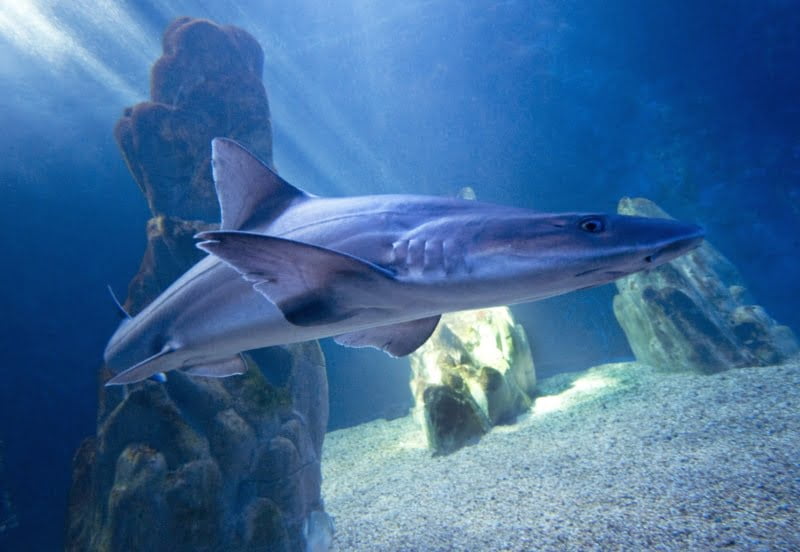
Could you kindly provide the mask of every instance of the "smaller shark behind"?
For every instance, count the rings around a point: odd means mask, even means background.
[[[247,367],[240,353],[247,350],[333,336],[343,346],[379,348],[394,356],[406,356],[424,343],[433,332],[442,313],[532,301],[607,283],[626,275],[663,264],[699,246],[704,236],[700,227],[671,220],[590,213],[544,213],[460,199],[407,195],[362,196],[347,198],[320,198],[291,186],[232,139],[217,138],[212,141],[213,174],[221,211],[220,231],[200,233],[198,247],[211,254],[196,264],[136,316],[123,320],[105,348],[105,363],[115,374],[106,385],[129,384],[176,368],[192,375],[222,377],[242,373]]]

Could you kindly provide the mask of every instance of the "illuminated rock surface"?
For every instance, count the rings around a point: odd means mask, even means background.
[[[650,271],[633,274],[616,282],[619,293],[614,300],[614,312],[627,337],[637,360],[668,371],[690,370],[705,373],[711,373],[733,367],[781,363],[798,351],[798,343],[791,330],[778,324],[759,305],[754,305],[735,267],[707,242],[695,251]],[[620,202],[619,212],[623,214],[667,218],[667,214],[649,200],[625,198]]]
[[[171,371],[165,384],[148,381],[124,387],[100,388],[97,435],[84,441],[74,458],[65,549],[71,552],[100,551],[292,551],[304,549],[306,538],[320,538],[308,532],[309,520],[323,529],[325,516],[320,496],[320,455],[328,418],[328,392],[324,358],[317,342],[259,351],[247,355],[251,368],[246,374],[225,379],[193,378]],[[192,237],[197,231],[214,227],[219,216],[210,173],[210,139],[215,136],[234,137],[249,145],[262,159],[271,159],[269,112],[260,78],[262,54],[257,42],[241,30],[183,18],[172,24],[164,35],[165,54],[155,65],[152,76],[153,100],[130,109],[116,127],[116,135],[132,173],[145,194],[153,215],[147,226],[148,245],[141,267],[131,284],[126,306],[134,315],[202,256]],[[103,368],[101,382],[111,375]]]
[[[497,427],[482,438],[479,446],[467,447],[445,456],[431,456],[420,428],[411,416],[387,422],[379,421],[327,434],[323,459],[323,491],[327,511],[336,518],[335,550],[408,550],[443,551],[503,550],[800,550],[797,516],[800,506],[800,419],[797,415],[800,363],[786,365],[738,369],[707,375],[685,372],[666,376],[657,369],[634,363],[605,365],[583,373],[563,375],[540,382],[531,416],[521,416],[515,425]]]
[[[424,345],[409,357],[413,374],[411,385],[416,404],[415,415],[424,428],[430,448],[437,453],[447,453],[476,440],[494,425],[512,422],[516,416],[529,408],[536,381],[530,350],[523,328],[516,325],[507,306],[495,308],[444,314],[434,333]]]

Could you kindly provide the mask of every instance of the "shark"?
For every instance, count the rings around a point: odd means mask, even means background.
[[[330,337],[343,346],[378,348],[393,356],[406,356],[422,345],[434,331],[442,313],[534,301],[577,290],[602,285],[624,276],[661,265],[700,246],[705,234],[699,225],[672,220],[599,213],[549,213],[464,199],[417,195],[372,195],[349,197],[318,197],[291,185],[234,140],[216,137],[212,142],[212,172],[221,212],[220,230],[199,233],[197,246],[208,253],[138,314],[124,319],[107,344],[103,359],[113,375],[105,385],[129,384],[177,369],[194,376],[223,377],[244,373],[248,366],[241,353],[254,349]]]

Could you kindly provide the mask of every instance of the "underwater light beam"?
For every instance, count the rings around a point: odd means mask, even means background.
[[[52,3],[29,0],[25,2],[5,2],[0,13],[0,36],[15,52],[15,56],[7,56],[7,62],[0,70],[13,78],[27,70],[20,61],[26,58],[33,58],[49,72],[57,76],[69,74],[70,69],[80,68],[86,76],[99,83],[116,94],[122,104],[131,102],[142,94],[141,88],[129,83],[123,75],[111,66],[114,55],[123,52],[138,64],[141,71],[146,73],[146,68],[159,46],[157,38],[150,35],[118,5],[107,0],[100,0],[92,2],[78,1],[58,6],[68,11],[60,15]],[[77,29],[77,25],[86,25],[91,32],[83,32],[84,36],[99,37],[99,41],[109,46],[100,54],[93,51]]]
[[[566,409],[571,405],[586,400],[618,385],[618,380],[609,377],[593,374],[587,374],[575,380],[568,389],[556,395],[549,395],[536,398],[534,405],[532,410],[533,414],[544,414]]]
[[[322,181],[328,182],[325,192],[336,192],[350,195],[363,193],[365,187],[373,190],[400,189],[401,183],[388,161],[376,153],[376,148],[369,142],[369,124],[380,112],[379,98],[385,97],[386,89],[380,85],[386,59],[376,55],[374,48],[376,44],[383,44],[398,28],[419,24],[419,14],[425,13],[426,2],[391,4],[391,8],[378,9],[368,3],[343,2],[330,5],[323,20],[312,2],[315,20],[307,24],[316,32],[288,40],[254,19],[242,23],[259,41],[265,53],[265,81],[269,90],[270,105],[276,130],[300,152],[304,166],[300,168],[296,159],[281,157],[281,144],[276,142],[275,159],[282,173],[290,176],[305,173],[312,168]],[[371,94],[360,94],[356,104],[341,105],[320,83],[317,75],[311,75],[305,69],[311,64],[322,67],[330,64],[319,60],[338,59],[343,55],[352,55],[356,63],[346,67],[337,80],[354,79],[370,90]],[[360,167],[360,175],[352,174],[348,167]],[[394,43],[393,55],[404,55]],[[263,19],[269,21],[269,10],[265,10]],[[347,21],[347,27],[342,28],[341,21]]]

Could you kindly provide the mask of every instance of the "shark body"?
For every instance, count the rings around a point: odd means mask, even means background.
[[[527,302],[603,284],[632,273],[662,264],[698,246],[704,236],[699,226],[670,220],[589,213],[550,214],[468,200],[408,195],[363,196],[346,198],[315,197],[291,186],[237,143],[219,137],[212,142],[213,173],[222,215],[220,231],[200,233],[198,246],[211,254],[185,273],[135,317],[124,320],[107,345],[104,361],[115,374],[106,385],[132,383],[176,368],[195,375],[223,377],[243,372],[247,368],[239,353],[253,349],[333,336],[340,344],[357,347],[373,346],[395,356],[408,355],[427,340],[444,312]]]

